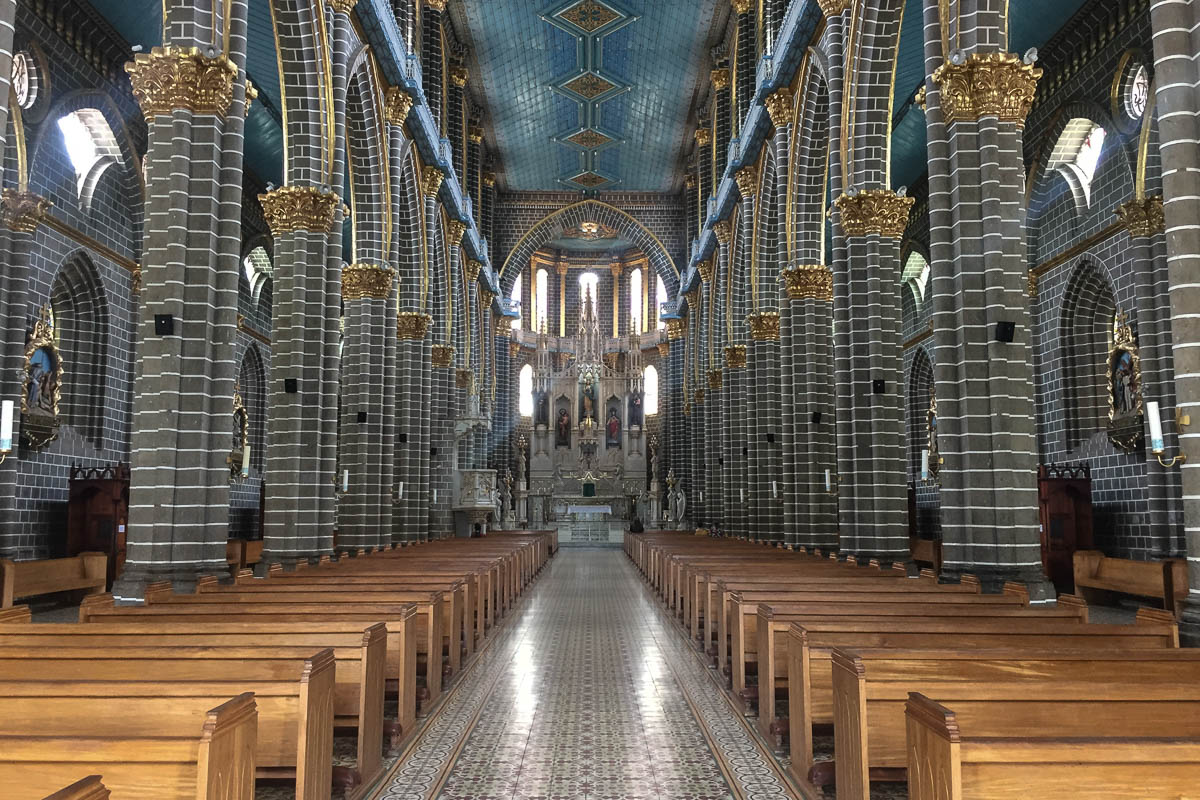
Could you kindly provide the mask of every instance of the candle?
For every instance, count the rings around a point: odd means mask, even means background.
[[[241,473],[243,478],[249,477],[250,471],[251,447],[248,443],[243,447],[243,454],[241,468]]]
[[[825,492],[832,492],[831,473],[830,469],[824,469]]]
[[[1146,404],[1146,412],[1149,425],[1152,452],[1159,455],[1165,451],[1165,445],[1162,428],[1159,403],[1155,401],[1148,401]]]
[[[399,500],[403,499],[404,483],[400,481],[397,485],[397,499]]]
[[[438,491],[436,488],[432,490],[432,501],[435,505],[438,501]]]
[[[778,490],[776,481],[772,481],[771,485],[772,487],[772,495],[774,498],[778,498]]]
[[[739,498],[741,502],[745,502],[745,494],[744,489],[740,488],[739,489]]]
[[[0,452],[6,453],[12,451],[12,446],[14,415],[14,401],[10,400],[4,400],[0,406]]]
[[[348,469],[343,471],[342,482],[342,492],[348,492],[349,486],[349,473]]]
[[[921,471],[920,476],[923,481],[929,479],[930,453],[928,449],[923,449],[921,452]]]

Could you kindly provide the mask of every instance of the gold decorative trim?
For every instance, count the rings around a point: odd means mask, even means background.
[[[5,188],[0,199],[4,224],[13,232],[32,234],[48,216],[48,210],[53,204],[47,199],[34,193]]]
[[[1031,268],[1027,275],[1027,294],[1030,299],[1035,299],[1038,295],[1038,286],[1039,278],[1037,272]]]
[[[728,220],[721,220],[715,223],[712,230],[717,239],[720,244],[728,244],[732,236],[732,229]]]
[[[390,297],[395,275],[393,270],[385,266],[367,263],[356,263],[345,266],[342,271],[342,300],[359,300],[368,299],[385,300]]]
[[[707,147],[711,141],[711,131],[707,128],[697,128],[695,135],[695,142],[701,147]]]
[[[707,379],[707,385],[710,391],[720,390],[723,386],[723,371],[719,368],[714,368],[707,371],[706,375]]]
[[[778,312],[757,312],[746,316],[752,339],[756,341],[778,341],[780,337],[780,317]]]
[[[744,368],[747,364],[747,347],[744,345],[733,345],[725,348],[724,353],[726,367],[731,369]]]
[[[813,299],[831,301],[833,296],[833,277],[830,268],[824,265],[813,264],[811,265],[799,265],[781,271],[787,295],[789,300]]]
[[[840,15],[850,6],[850,0],[818,0],[818,3],[825,17],[828,18]]]
[[[495,173],[488,172],[483,174],[483,178],[482,178],[484,186],[488,188],[494,188],[496,181],[496,177]]]
[[[793,96],[789,88],[784,87],[769,95],[766,100],[767,109],[773,124],[777,128],[785,127],[794,121],[794,107]]]
[[[697,268],[700,273],[702,281],[705,283],[709,283],[712,281],[714,269],[713,268],[713,259],[697,262]]]
[[[687,324],[685,319],[670,319],[666,321],[667,325],[667,336],[668,340],[680,340],[685,336],[687,328]]]
[[[513,318],[501,315],[494,318],[494,331],[496,336],[511,336],[512,330]]]
[[[1165,231],[1165,220],[1163,198],[1157,195],[1145,197],[1141,199],[1132,199],[1116,208],[1114,212],[1128,230],[1131,237],[1149,237]]]
[[[55,341],[53,311],[48,303],[41,308],[25,351],[20,408],[22,416],[21,436],[33,449],[40,449],[58,437],[61,394],[64,371],[60,352]]]
[[[232,103],[234,81],[238,74],[237,66],[224,55],[209,58],[196,48],[155,47],[148,53],[138,53],[133,61],[125,64],[125,70],[129,75],[134,95],[147,119],[162,115],[168,115],[177,110],[187,110],[197,114],[211,114],[219,116],[227,114]]]
[[[724,91],[729,87],[730,77],[728,69],[713,69],[710,74],[710,78],[713,88],[718,91]]]
[[[466,275],[469,281],[473,282],[477,280],[483,267],[482,262],[474,259],[468,259],[465,268]]]
[[[466,86],[470,76],[470,72],[468,68],[464,66],[456,66],[451,69],[450,74],[451,80],[457,88],[462,88]]]
[[[424,3],[432,9],[440,12],[444,12],[446,8],[448,0],[424,0]]]
[[[244,116],[248,116],[251,110],[253,101],[259,97],[259,92],[251,80],[247,77],[245,84],[245,93]]]
[[[397,338],[403,340],[424,340],[433,321],[432,315],[418,312],[399,312],[397,320]]]
[[[385,106],[384,113],[385,119],[388,123],[399,126],[404,126],[414,104],[414,98],[406,91],[398,87],[390,87],[385,96]]]
[[[743,198],[748,199],[752,199],[755,195],[757,191],[758,177],[758,171],[756,167],[752,165],[743,168],[735,174],[735,179],[740,192]]]
[[[750,11],[752,3],[751,0],[731,0],[731,2],[734,12],[738,15],[746,14]]]
[[[341,205],[341,200],[335,193],[323,191],[314,187],[284,186],[258,196],[269,226],[275,236],[302,230],[313,232],[329,232],[334,227],[336,212]]]
[[[354,9],[357,4],[358,0],[330,0],[330,6],[335,12],[342,13],[349,15]]]
[[[467,223],[457,220],[450,220],[447,226],[446,237],[448,246],[454,247],[459,245],[467,229]]]
[[[431,352],[431,360],[432,366],[442,368],[447,368],[452,365],[454,357],[456,351],[455,347],[448,345],[433,345]]]
[[[1043,73],[1042,69],[1024,63],[1021,58],[1011,53],[971,53],[963,64],[945,63],[934,72],[933,79],[940,87],[940,101],[946,124],[977,120],[984,117],[993,117],[1023,126],[1035,98],[1037,83]]]
[[[660,358],[668,358],[670,351],[670,342],[665,340],[657,343],[657,350]]]
[[[465,389],[469,392],[473,392],[474,386],[474,375],[471,369],[465,368],[460,368],[455,370],[455,378],[456,388],[461,389]]]
[[[423,169],[422,178],[422,190],[426,196],[437,196],[445,177],[444,172],[436,167],[428,166]]]
[[[919,88],[914,96],[914,102],[923,112],[927,110],[927,86],[923,83]]]
[[[705,390],[702,388],[696,388],[694,392],[693,402],[693,406],[700,406],[703,404],[705,397]]]
[[[842,194],[833,202],[841,215],[841,223],[847,236],[866,236],[873,233],[889,238],[900,239],[906,230],[910,211],[915,201],[914,197],[900,196],[892,191],[884,189],[862,190],[854,195]]]

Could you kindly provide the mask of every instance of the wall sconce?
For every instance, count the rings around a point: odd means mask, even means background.
[[[12,450],[15,407],[14,400],[4,400],[0,406],[0,464],[3,464]]]
[[[334,493],[335,499],[339,499],[349,491],[349,469],[343,469],[340,484],[340,486],[335,472],[333,480],[335,488]]]
[[[1182,453],[1168,460],[1164,460],[1165,444],[1162,428],[1159,403],[1155,401],[1146,401],[1146,414],[1150,431],[1151,449],[1161,466],[1168,468],[1185,464],[1187,460],[1186,454]],[[1176,421],[1180,429],[1190,426],[1190,416],[1183,413],[1176,407]]]
[[[937,477],[931,471],[931,454],[929,449],[922,449],[921,454],[921,458],[920,479],[921,483],[928,485],[938,485]],[[944,459],[939,456],[937,462],[939,467],[944,463]]]

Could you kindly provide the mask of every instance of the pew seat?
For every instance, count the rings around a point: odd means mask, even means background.
[[[110,792],[104,785],[99,775],[93,775],[84,778],[46,797],[45,800],[109,800]]]
[[[68,591],[81,591],[88,594],[102,593],[106,590],[107,570],[107,557],[104,553],[87,552],[68,558],[19,561],[0,559],[0,608],[11,608],[17,598],[27,598]]]
[[[1076,551],[1073,563],[1076,592],[1092,603],[1104,601],[1115,595],[1126,595],[1157,600],[1168,611],[1176,613],[1188,591],[1187,563],[1182,559],[1169,559],[1158,561],[1142,561],[1109,557],[1098,551]]]

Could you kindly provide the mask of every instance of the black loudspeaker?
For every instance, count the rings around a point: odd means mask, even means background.
[[[285,378],[285,392],[289,394],[295,394],[299,393],[298,379],[294,378]]]
[[[359,411],[361,412],[357,412],[357,423],[365,423],[368,421],[368,417],[367,412]]]
[[[406,433],[402,433],[398,435],[398,440],[400,444],[408,444],[408,437]]]
[[[775,444],[775,433],[766,433],[766,440],[768,444]]]
[[[430,456],[435,457],[438,455],[438,448],[434,447],[430,449]]]
[[[718,461],[719,465],[724,465],[724,461],[723,457],[719,457]]]
[[[1015,323],[1011,321],[1001,321],[996,323],[995,336],[995,341],[1003,343],[1013,343],[1015,336]]]
[[[812,412],[811,419],[812,424],[820,424],[823,414],[819,411],[815,411],[817,412]]]
[[[884,380],[880,379],[872,379],[872,394],[884,394],[886,390],[886,385]]]
[[[169,336],[174,335],[174,317],[169,314],[155,314],[154,318],[155,334],[159,336]]]
[[[742,449],[742,455],[744,456],[748,456],[748,447],[744,446]]]

